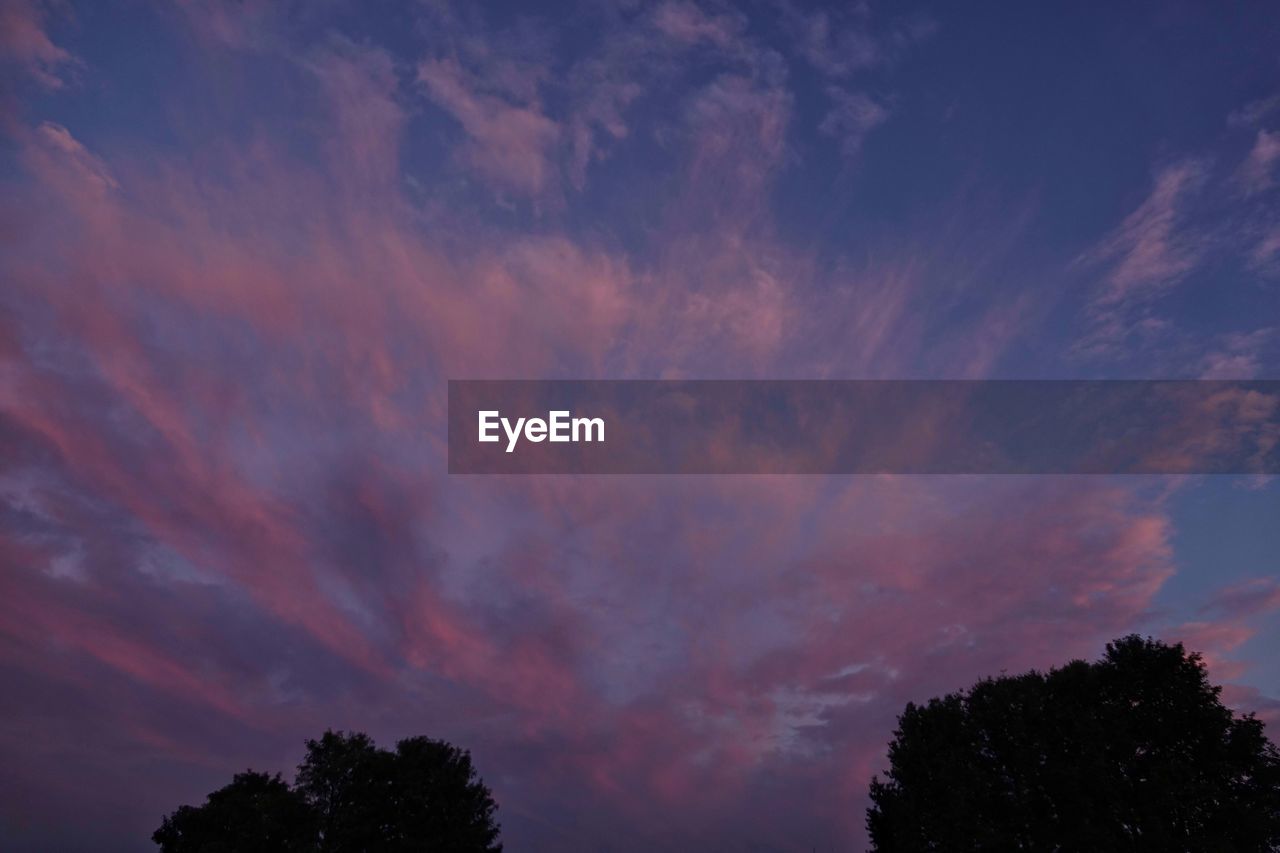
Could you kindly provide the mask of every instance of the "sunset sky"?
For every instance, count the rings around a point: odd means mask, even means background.
[[[1280,485],[1274,477],[693,477],[449,476],[446,465],[446,380],[492,378],[1280,378],[1280,7],[1273,3],[845,3],[582,0],[570,3],[0,0],[0,849],[143,851],[164,813],[202,798],[245,767],[292,774],[305,740],[330,728],[366,731],[382,744],[421,733],[467,747],[495,795],[508,851],[707,849],[767,851],[863,849],[866,794],[902,706],[997,674],[1098,656],[1107,640],[1136,630],[1203,651],[1228,703],[1280,725]]]

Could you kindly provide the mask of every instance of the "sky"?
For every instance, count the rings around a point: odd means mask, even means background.
[[[145,850],[163,814],[202,797],[247,767],[292,775],[305,740],[329,728],[366,731],[382,744],[421,733],[467,747],[496,797],[507,850],[862,850],[866,793],[902,707],[993,675],[1099,656],[1107,640],[1138,631],[1201,650],[1229,705],[1280,725],[1280,487],[1273,478],[1120,476],[466,477],[446,473],[447,379],[1280,378],[1280,8],[1264,2],[807,4],[797,0],[527,3],[0,0],[0,837],[6,850]]]

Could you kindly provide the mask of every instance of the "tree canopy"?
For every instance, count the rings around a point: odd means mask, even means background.
[[[183,806],[166,818],[152,837],[163,853],[231,853],[235,851],[305,851],[309,853],[364,853],[368,851],[432,850],[442,853],[501,853],[493,797],[472,766],[469,753],[442,741],[417,736],[399,741],[394,751],[379,749],[366,734],[327,731],[320,739],[306,741],[306,752],[292,787],[280,777],[250,771],[236,775],[230,784],[210,794],[203,806]]]
[[[1074,661],[1058,669],[983,680],[968,690],[904,708],[889,748],[889,771],[871,782],[867,827],[875,851],[1033,850],[1038,851],[1270,851],[1280,849],[1280,756],[1253,715],[1237,716],[1220,702],[1220,688],[1209,683],[1201,657],[1176,646],[1133,635],[1109,644],[1103,657],[1094,663]]]

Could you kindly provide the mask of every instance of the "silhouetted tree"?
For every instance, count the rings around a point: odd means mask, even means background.
[[[306,741],[307,753],[298,770],[296,787],[313,809],[320,831],[318,850],[326,852],[378,850],[387,849],[392,825],[395,820],[392,785],[393,771],[390,764],[394,757],[391,753],[377,748],[369,737],[361,733],[346,734],[327,731],[320,739]]]
[[[408,849],[415,838],[436,838],[437,849],[443,851],[499,851],[498,827],[494,820],[496,806],[488,790],[477,777],[468,753],[444,742],[421,737],[402,739],[397,745],[392,788],[397,816],[393,839],[400,849]],[[454,808],[440,809],[435,805],[442,802],[452,803]]]
[[[1104,657],[1093,664],[1077,661],[1047,672],[984,680],[967,691],[906,706],[889,749],[890,768],[884,781],[873,777],[867,823],[874,850],[889,853],[900,851],[1030,850],[1039,851],[1271,851],[1280,849],[1280,756],[1252,715],[1236,716],[1219,701],[1220,688],[1209,684],[1201,658],[1177,646],[1131,635],[1108,645]]]
[[[376,748],[366,735],[328,732],[320,739],[307,742],[307,756],[299,768],[297,788],[312,806],[321,827],[320,850],[326,853],[373,850],[397,851],[420,850],[422,839],[429,839],[432,852],[501,851],[494,814],[496,807],[487,788],[477,777],[468,753],[445,742],[419,737],[400,740],[394,753]]]
[[[469,753],[444,742],[421,737],[401,740],[394,752],[377,748],[368,735],[327,731],[319,740],[310,740],[293,788],[277,776],[249,773],[237,775],[232,784],[211,794],[203,807],[181,806],[152,836],[164,853],[223,853],[227,851],[306,851],[310,853],[372,853],[376,851],[438,851],[442,853],[501,853],[494,799],[473,768]]]
[[[199,807],[183,806],[165,819],[152,838],[167,853],[267,853],[271,851],[310,851],[315,849],[316,825],[310,806],[279,776],[249,771],[235,775],[230,784],[210,794],[205,804]]]

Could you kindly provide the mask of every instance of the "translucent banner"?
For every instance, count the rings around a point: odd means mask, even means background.
[[[743,380],[633,381],[454,380],[449,382],[449,471],[457,474],[1280,474],[1280,381],[1092,381],[826,381]]]

